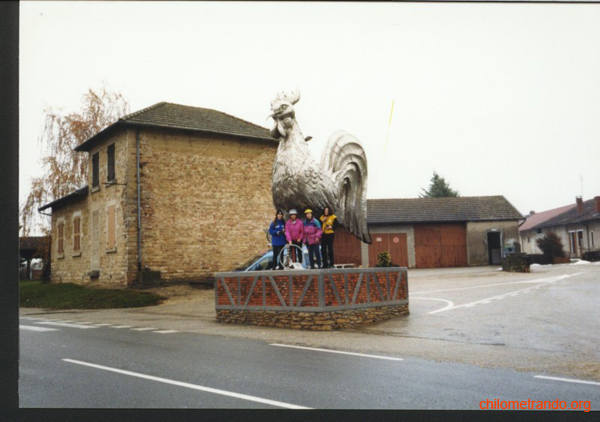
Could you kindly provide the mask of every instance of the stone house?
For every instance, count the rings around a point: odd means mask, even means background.
[[[278,144],[269,134],[269,130],[218,111],[162,102],[127,115],[78,146],[75,150],[89,155],[88,184],[72,193],[40,208],[52,210],[52,282],[96,283],[119,286],[143,285],[159,278],[168,281],[193,281],[208,278],[215,272],[229,270],[268,248],[264,230],[274,215],[270,185],[272,166]]]
[[[366,266],[374,266],[377,262],[377,255],[385,250],[390,253],[393,263],[411,268],[425,268],[458,267],[500,264],[503,253],[507,247],[514,251],[518,248],[518,223],[524,217],[502,196],[481,196],[479,197],[467,197],[396,199],[370,199],[367,204],[368,212],[368,225],[373,241],[371,245],[364,244],[343,232],[336,240],[336,263],[345,261]]]
[[[523,224],[520,230],[521,241],[530,253],[541,253],[535,244],[535,239],[542,237],[547,233],[551,231],[555,232],[561,239],[568,256],[572,258],[582,257],[585,252],[600,251],[600,195],[584,202],[578,195],[574,204],[554,210],[550,218],[528,225]],[[535,215],[527,217],[526,223]]]

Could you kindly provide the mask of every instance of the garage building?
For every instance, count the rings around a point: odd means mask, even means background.
[[[377,255],[384,251],[389,252],[394,264],[411,268],[433,268],[474,266],[499,264],[504,250],[518,251],[519,247],[518,240],[518,225],[523,216],[502,196],[481,196],[475,197],[423,198],[399,199],[368,199],[368,223],[373,241],[372,246],[362,243],[341,229],[336,236],[336,263],[353,263],[357,265],[374,267],[377,262]]]

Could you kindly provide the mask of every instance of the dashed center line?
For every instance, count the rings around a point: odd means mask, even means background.
[[[380,359],[396,361],[402,361],[402,358],[397,358],[382,356],[349,352],[333,350],[308,347],[291,345],[279,344],[269,344],[272,346],[291,348],[302,349],[307,350],[324,352],[349,355],[364,357]]]
[[[273,400],[217,389],[168,379],[119,369],[71,359],[62,359],[63,361],[76,364],[121,374],[140,378],[164,383],[187,388],[230,397],[289,409],[310,409],[310,408]]]
[[[132,326],[124,325],[121,325],[117,326],[110,326],[110,328],[119,329],[128,328],[132,328]]]
[[[545,376],[537,375],[538,376],[534,376],[534,378],[543,379],[566,382],[585,384],[592,385],[596,385],[600,386],[600,382],[596,382],[583,380],[570,379],[564,378]]]
[[[57,331],[60,329],[55,328],[39,327],[35,326],[19,325],[19,328],[22,330],[26,330],[40,332],[44,332]]]
[[[74,324],[62,322],[49,321],[46,321],[42,322],[38,322],[38,324],[47,325],[51,325],[63,327],[76,328],[81,329],[85,329],[98,328],[95,326]]]
[[[149,327],[144,327],[142,328],[132,328],[132,330],[137,331],[144,331],[153,330],[157,330],[157,328]]]

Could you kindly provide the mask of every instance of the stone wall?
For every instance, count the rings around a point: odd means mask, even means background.
[[[129,254],[128,243],[129,235],[128,228],[132,223],[126,219],[127,211],[126,205],[130,196],[131,185],[135,186],[135,178],[131,174],[130,151],[131,147],[128,142],[126,131],[122,129],[96,145],[89,153],[90,160],[88,181],[89,191],[88,199],[89,221],[88,226],[90,246],[90,270],[99,270],[99,277],[91,280],[96,283],[123,286],[131,285],[133,281],[128,278],[128,260]],[[108,248],[108,206],[115,206],[115,248]],[[107,176],[108,172],[108,160],[107,149],[110,144],[115,144],[115,178],[114,183],[109,183]],[[92,171],[91,158],[95,152],[99,152],[99,184],[98,188],[92,188]],[[95,214],[99,218],[98,227],[98,244],[94,249],[92,246],[94,218]],[[95,260],[99,265],[94,264]]]
[[[530,272],[530,265],[531,261],[529,256],[523,253],[508,254],[505,258],[502,259],[502,267],[503,271],[512,272]]]
[[[220,322],[286,328],[328,331],[341,329],[378,322],[401,316],[409,315],[408,304],[359,309],[325,312],[266,311],[217,310],[217,320]]]
[[[162,280],[173,281],[203,280],[219,271],[229,271],[256,255],[265,252],[269,247],[264,230],[274,217],[271,188],[271,172],[277,146],[276,142],[250,140],[169,130],[143,129],[140,134],[141,150],[142,253],[143,268],[161,272]],[[131,138],[135,143],[135,133]]]
[[[87,198],[85,198],[53,211],[52,216],[52,223],[51,264],[51,282],[56,283],[82,283],[90,280],[88,273],[90,269],[89,214],[87,210]],[[81,215],[81,231],[82,235],[80,252],[74,252],[73,223],[73,217],[77,214]],[[58,253],[58,226],[59,222],[64,222],[64,241],[63,248],[64,252],[62,255]]]

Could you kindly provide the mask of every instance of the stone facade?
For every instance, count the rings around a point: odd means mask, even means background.
[[[266,251],[268,245],[264,231],[274,217],[270,183],[271,172],[277,144],[212,136],[203,136],[155,130],[144,130],[141,136],[143,265],[161,272],[164,280],[195,280],[211,276],[214,272],[230,270],[257,254]]]
[[[467,222],[467,250],[468,262],[470,266],[489,265],[489,253],[487,235],[488,232],[499,232],[501,236],[501,246],[513,247],[515,242],[518,242],[519,236],[518,229],[518,225],[516,221],[492,221],[488,222]]]
[[[140,142],[141,268],[159,272],[164,281],[193,281],[207,278],[217,271],[227,271],[269,248],[264,231],[274,215],[270,186],[271,170],[278,143],[264,140],[163,128],[123,126],[105,136],[89,150],[90,166],[88,181],[89,193],[84,197],[52,209],[52,278],[53,282],[94,283],[125,287],[135,285],[138,279],[138,211],[136,142]],[[81,252],[73,253],[73,217],[76,213],[81,215]],[[113,143],[115,150],[115,181],[107,181],[107,149]],[[92,187],[92,156],[99,152],[99,186]],[[58,255],[57,231],[59,221],[64,221],[64,255]],[[114,214],[114,226],[109,220]]]

